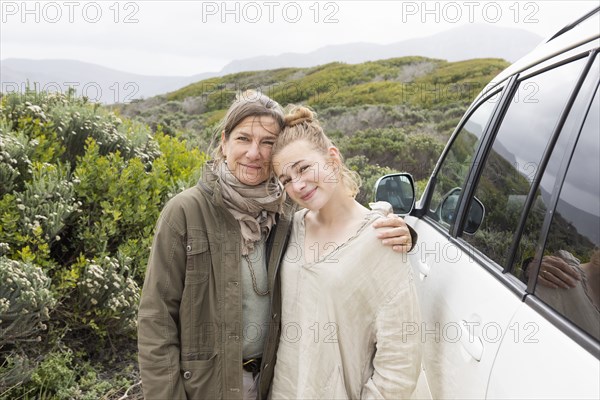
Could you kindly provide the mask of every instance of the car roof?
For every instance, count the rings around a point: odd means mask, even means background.
[[[553,57],[579,47],[592,49],[600,47],[600,6],[592,10],[577,20],[570,23],[543,41],[536,48],[504,70],[491,81],[478,96],[479,97],[493,89],[511,76],[529,68]]]

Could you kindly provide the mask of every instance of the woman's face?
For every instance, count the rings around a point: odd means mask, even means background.
[[[242,120],[232,131],[228,139],[226,140],[223,132],[222,139],[222,149],[229,169],[240,182],[247,185],[258,185],[265,181],[269,178],[272,147],[276,139],[280,129],[275,119],[269,116],[250,116]]]
[[[336,147],[329,147],[327,156],[315,149],[308,141],[299,140],[286,145],[273,159],[273,168],[276,175],[284,186],[287,193],[292,199],[301,206],[314,211],[319,210],[329,202],[336,193],[337,187],[340,182],[339,173],[339,153]]]

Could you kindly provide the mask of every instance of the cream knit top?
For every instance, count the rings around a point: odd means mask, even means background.
[[[296,212],[289,246],[281,266],[282,292],[282,328],[271,394],[271,399],[337,399],[380,398],[401,399],[410,397],[420,372],[421,352],[420,334],[411,334],[420,323],[419,308],[411,270],[406,254],[399,254],[382,245],[371,225],[382,213],[370,211],[354,236],[314,263],[306,263],[303,256],[305,230],[304,219],[307,209]]]

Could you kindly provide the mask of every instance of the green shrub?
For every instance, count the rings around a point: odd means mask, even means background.
[[[442,142],[429,134],[425,133],[413,133],[408,135],[404,129],[389,128],[391,129],[368,129],[356,132],[353,136],[341,138],[338,142],[339,149],[345,157],[365,156],[369,164],[388,168],[394,171],[411,173],[416,181],[428,177],[444,146]]]
[[[87,400],[128,398],[129,399],[143,399],[139,382],[139,374],[136,370],[136,364],[131,360],[124,359],[118,362],[103,358],[93,363],[83,358],[71,349],[64,346],[60,346],[45,353],[36,360],[32,360],[20,354],[15,353],[8,355],[0,365],[0,400],[40,400],[44,399]]]
[[[47,398],[89,399],[116,397],[135,384],[136,375],[125,377],[118,375],[135,367],[135,346],[129,346],[135,331],[138,300],[155,224],[161,209],[170,197],[196,183],[206,156],[181,139],[158,132],[153,134],[150,128],[142,123],[124,119],[96,105],[74,97],[28,91],[24,95],[13,94],[0,98],[0,277],[0,294],[0,398],[20,399]],[[120,361],[108,356],[114,343],[127,344]]]
[[[156,138],[161,150],[161,156],[154,160],[149,171],[140,158],[124,159],[118,152],[105,155],[100,155],[100,148],[92,138],[88,140],[85,154],[77,160],[75,187],[76,197],[82,205],[78,218],[74,223],[72,239],[68,250],[64,250],[72,255],[85,254],[88,258],[103,255],[120,253],[132,259],[133,274],[141,280],[144,274],[155,223],[165,202],[176,193],[192,185],[198,179],[205,157],[197,150],[188,151],[184,142],[159,133]]]
[[[34,337],[46,329],[44,322],[49,319],[49,311],[55,306],[55,300],[49,289],[50,281],[42,269],[37,266],[27,262],[21,262],[9,259],[4,256],[0,256],[0,296],[0,327],[2,334],[0,338],[0,348],[7,344],[13,344],[23,341],[38,340]]]
[[[21,188],[24,180],[28,179],[31,172],[31,162],[28,152],[28,138],[21,134],[11,134],[6,130],[6,126],[0,126],[0,196]]]
[[[77,293],[75,303],[77,314],[84,324],[89,324],[99,335],[104,336],[109,333],[113,335],[130,334],[136,330],[137,322],[137,305],[139,301],[140,288],[129,275],[130,270],[127,259],[121,262],[114,258],[106,257],[101,260],[86,260],[77,284]]]
[[[0,251],[0,255],[12,256],[15,251],[22,248],[28,240],[28,236],[21,233],[22,229],[22,210],[18,209],[18,204],[16,200],[16,196],[11,194],[6,194],[0,198],[0,242],[3,246],[2,251]]]
[[[16,195],[17,208],[21,210],[22,232],[25,236],[37,226],[41,226],[43,239],[47,244],[60,239],[59,234],[65,225],[65,221],[78,209],[79,204],[75,202],[74,186],[70,176],[70,167],[59,163],[54,165],[45,163],[33,162],[31,180],[25,183],[24,191]]]
[[[47,354],[44,359],[33,372],[31,376],[31,383],[37,388],[39,388],[38,397],[53,397],[61,399],[67,398],[65,395],[69,388],[75,383],[76,373],[72,365],[73,355],[71,349],[66,349],[61,351],[57,351]],[[55,396],[50,395],[55,394]]]
[[[365,156],[359,155],[346,159],[345,164],[352,170],[357,172],[361,178],[361,185],[360,190],[356,198],[358,202],[368,207],[368,203],[374,201],[374,187],[378,177],[395,172],[393,170],[387,167],[381,167],[378,165],[373,165]]]
[[[0,364],[0,399],[16,399],[19,392],[21,394],[23,383],[29,380],[34,368],[30,360],[27,356],[16,352],[12,352],[3,358]]]

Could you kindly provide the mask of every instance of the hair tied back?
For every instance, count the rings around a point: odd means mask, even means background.
[[[289,114],[285,116],[285,125],[289,127],[295,126],[301,124],[305,122],[311,124],[314,119],[313,112],[309,109],[305,107],[299,106],[293,108],[289,113]]]

